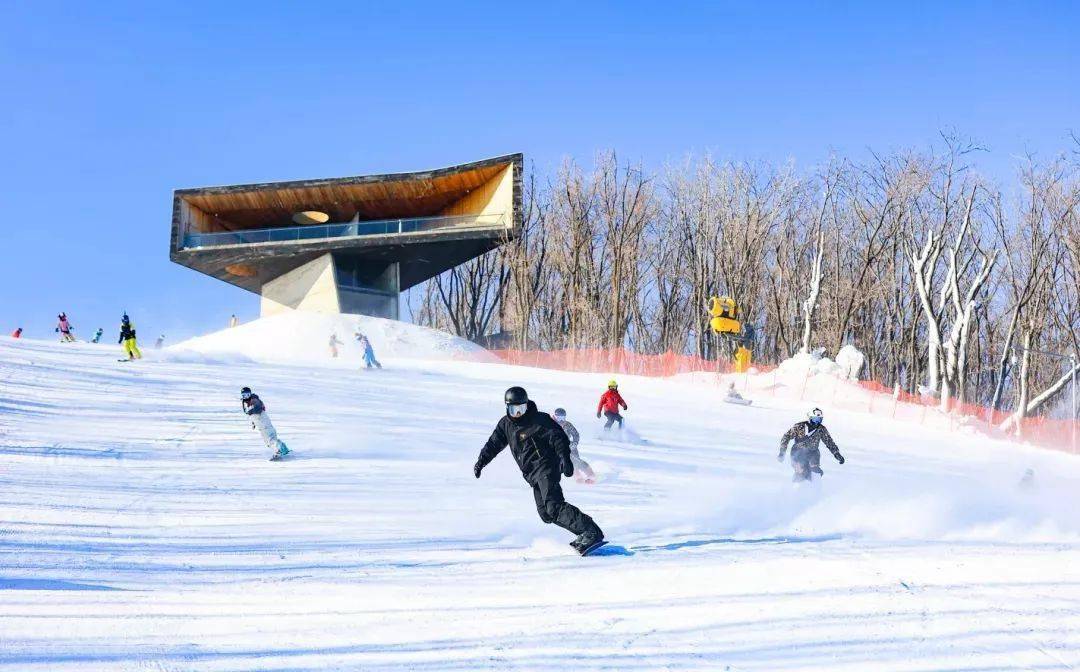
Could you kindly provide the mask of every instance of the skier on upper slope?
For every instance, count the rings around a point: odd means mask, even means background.
[[[363,351],[363,357],[366,368],[376,367],[379,369],[383,368],[376,358],[370,341],[367,336],[357,331],[354,337],[359,343]]]
[[[570,444],[570,453],[574,468],[574,475],[576,482],[595,483],[595,475],[589,464],[580,457],[578,447],[580,440],[580,434],[574,425],[567,420],[565,408],[556,408],[552,416],[556,422],[568,436]]]
[[[137,346],[136,331],[128,316],[125,311],[122,318],[118,343],[122,344],[124,352],[129,361],[137,359],[141,359],[141,352]]]
[[[253,429],[258,430],[266,446],[275,451],[270,459],[273,461],[278,460],[290,453],[285,443],[278,438],[275,428],[270,420],[264,404],[258,396],[253,393],[249,387],[243,387],[241,392],[242,406],[243,412],[251,418]]]
[[[99,343],[101,338],[103,334],[103,329],[99,327],[96,331],[94,335],[90,341],[95,344]]]
[[[808,415],[808,420],[797,423],[785,433],[781,439],[778,461],[783,462],[789,441],[794,441],[791,450],[791,461],[794,472],[793,481],[811,480],[811,473],[823,474],[820,463],[819,443],[823,442],[842,466],[845,461],[831,435],[822,423],[823,415],[819,408],[815,408]]]
[[[524,388],[515,386],[508,389],[504,395],[506,411],[481,451],[474,467],[474,477],[480,478],[482,469],[489,463],[508,445],[526,481],[532,488],[538,513],[543,522],[557,525],[577,535],[571,545],[583,556],[603,543],[603,532],[593,519],[565,501],[559,475],[572,476],[574,471],[567,434],[549,415],[539,412],[534,402],[530,400]]]
[[[11,337],[15,339],[21,338],[21,335],[23,330],[20,326],[12,332]]]
[[[608,389],[601,397],[597,409],[596,417],[600,418],[602,414],[607,420],[604,426],[604,430],[610,430],[614,422],[618,422],[619,428],[622,429],[624,420],[623,416],[619,412],[620,405],[623,410],[628,410],[628,406],[619,393],[617,381],[613,379],[608,382]]]
[[[65,313],[58,314],[58,324],[54,331],[61,334],[60,338],[61,342],[75,342],[75,339],[72,333],[73,328],[69,321]]]

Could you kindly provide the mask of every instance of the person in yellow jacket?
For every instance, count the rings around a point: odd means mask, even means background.
[[[122,318],[120,330],[119,343],[122,344],[124,352],[127,356],[129,360],[141,359],[141,353],[137,345],[135,328],[130,321],[129,316],[125,313]]]

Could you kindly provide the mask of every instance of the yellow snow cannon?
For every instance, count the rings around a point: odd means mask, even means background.
[[[709,310],[710,318],[710,327],[715,333],[726,336],[733,336],[737,337],[741,334],[742,326],[737,317],[737,304],[733,298],[727,296],[715,297],[710,298]]]

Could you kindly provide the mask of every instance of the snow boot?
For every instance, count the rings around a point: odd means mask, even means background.
[[[583,533],[576,538],[571,544],[581,555],[585,555],[590,551],[605,543],[602,532],[598,528],[594,528]]]

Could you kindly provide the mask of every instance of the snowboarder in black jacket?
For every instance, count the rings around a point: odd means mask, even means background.
[[[791,460],[794,471],[793,481],[811,480],[811,474],[824,475],[820,465],[819,443],[823,442],[840,464],[844,464],[845,460],[841,454],[837,445],[823,424],[823,414],[819,408],[815,408],[808,415],[808,420],[797,423],[782,436],[780,444],[780,451],[777,459],[782,462],[789,442],[794,441],[791,450]]]
[[[593,519],[565,501],[559,475],[572,476],[574,472],[569,440],[565,432],[549,415],[539,412],[523,388],[514,386],[505,392],[506,413],[498,422],[491,436],[481,450],[474,468],[474,476],[479,479],[482,469],[489,463],[508,445],[525,479],[532,487],[538,513],[543,522],[559,526],[579,536],[570,544],[577,550],[583,553],[603,540],[603,533]]]

